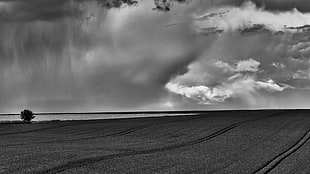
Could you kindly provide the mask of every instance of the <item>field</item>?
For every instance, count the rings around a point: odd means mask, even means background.
[[[310,173],[310,110],[261,110],[259,111],[218,111],[198,113],[197,115],[143,118],[96,120],[39,122],[31,124],[5,123],[0,124],[0,173],[239,173]]]

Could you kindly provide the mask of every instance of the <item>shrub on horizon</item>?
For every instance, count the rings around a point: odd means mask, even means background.
[[[32,111],[27,109],[25,109],[22,111],[21,112],[20,118],[24,120],[22,121],[25,123],[31,123],[31,120],[35,118],[35,116],[34,116]]]

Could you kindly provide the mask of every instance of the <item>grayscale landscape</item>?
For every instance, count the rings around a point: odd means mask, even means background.
[[[310,173],[310,0],[0,0],[0,174],[23,173],[70,173],[111,174],[118,173],[143,174],[182,173],[273,174]]]

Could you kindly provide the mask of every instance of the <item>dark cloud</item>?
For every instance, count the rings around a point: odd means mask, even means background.
[[[77,0],[27,0],[28,1],[20,0],[0,0],[0,21],[26,21],[41,20],[46,21],[59,19],[65,17],[69,17],[74,16],[78,18],[83,18],[83,14],[84,10],[81,6],[81,2],[83,4],[91,2],[95,3],[99,6],[107,9],[118,8],[122,7],[124,5],[130,6],[134,6],[141,2],[133,0],[128,1],[128,0]],[[302,12],[306,12],[310,11],[310,2],[306,0],[252,0],[258,7],[263,7],[267,10],[276,11],[286,11],[291,10],[295,8]],[[154,9],[161,11],[170,11],[170,8],[173,8],[173,3],[184,3],[188,4],[191,3],[196,4],[198,3],[187,0],[174,0],[168,1],[154,0]],[[202,6],[197,6],[197,9],[204,7],[220,6],[225,4],[228,5],[234,5],[239,6],[248,1],[244,0],[224,0],[213,2],[209,0],[205,2],[201,2]]]
[[[139,2],[138,1],[132,0],[96,0],[98,5],[102,7],[110,9],[113,8],[119,8],[123,5],[125,4],[129,6],[135,5]]]
[[[74,1],[70,0],[52,0],[54,1],[46,0],[30,0],[26,1],[20,0],[0,0],[0,21],[4,22],[21,21],[25,22],[26,21],[42,20],[47,21],[54,20],[65,17],[75,16],[79,16],[81,12],[78,6]]]
[[[283,29],[282,20],[273,28],[265,20],[254,20],[263,15],[279,19],[276,13],[263,13],[255,7],[241,9],[241,16],[252,16],[253,24],[243,23],[248,18],[241,18],[238,7],[216,6],[225,1],[211,3],[211,1],[193,1],[187,6],[178,4],[165,12],[154,11],[154,1],[141,1],[135,6],[134,1],[103,1],[99,5],[98,1],[70,0],[30,0],[26,2],[21,0],[0,0],[0,108],[0,112],[13,111],[26,107],[32,108],[37,111],[129,110],[140,109],[167,109],[173,106],[177,109],[188,108],[227,108],[263,106],[271,105],[278,97],[276,92],[269,92],[273,89],[280,93],[288,89],[294,91],[291,87],[307,89],[307,80],[309,53],[309,43],[307,27],[293,26],[286,27],[290,32],[275,33],[277,28]],[[237,87],[246,84],[250,86],[247,90],[248,95],[232,95],[221,105],[206,106],[171,93],[164,86],[173,82],[189,86],[203,85],[219,91],[210,94],[218,94],[210,97],[221,102],[220,97],[225,97],[220,91],[242,91]],[[221,67],[228,68],[229,73],[225,73],[213,63],[220,62]],[[231,18],[243,19],[232,23]],[[202,18],[194,19],[198,14],[202,14]],[[210,5],[215,5],[209,14]],[[289,19],[296,19],[293,13]],[[188,1],[176,1],[182,4]],[[229,8],[235,8],[228,13]],[[229,5],[233,4],[226,0]]]
[[[139,2],[135,0],[26,0],[28,1],[20,0],[0,0],[0,21],[5,22],[10,22],[17,21],[21,22],[38,20],[47,21],[60,19],[66,17],[73,17],[81,19],[83,18],[84,10],[81,6],[92,2],[101,7],[107,9],[122,8],[124,5],[129,6],[136,6]],[[171,4],[175,2],[180,3],[184,3],[188,0],[176,0],[168,1],[164,3],[159,0],[154,0],[154,8],[163,11],[169,11]],[[169,10],[162,10],[168,8]],[[168,7],[162,7],[166,5]]]
[[[169,80],[175,76],[186,72],[188,64],[197,59],[209,42],[192,32],[190,24],[181,16],[182,24],[171,28],[163,27],[175,17],[175,13],[158,13],[144,7],[138,7],[133,11],[127,8],[122,11],[110,10],[101,7],[94,1],[80,5],[85,15],[92,14],[88,21],[82,23],[74,15],[68,14],[57,17],[46,12],[58,6],[67,7],[69,3],[62,1],[57,1],[45,7],[35,15],[26,14],[14,22],[2,22],[0,30],[0,66],[1,74],[0,97],[1,95],[0,109],[4,111],[13,108],[21,108],[28,107],[39,111],[68,110],[95,110],[110,109],[117,110],[121,109],[126,110],[141,108],[163,108],[162,103],[167,97],[167,92],[163,87]],[[31,8],[17,0],[19,6],[14,6],[14,10]],[[40,6],[41,2],[32,0],[30,3]],[[49,20],[48,16],[54,16],[53,20]],[[189,14],[184,13],[184,18]],[[122,16],[122,12],[128,13]]]
[[[266,9],[266,10],[275,11],[290,11],[294,9],[296,9],[302,12],[309,12],[310,10],[310,1],[306,0],[252,0],[258,7],[262,7]],[[245,2],[249,1],[247,0],[224,0],[217,2],[220,3],[234,5],[240,6],[241,5]]]
[[[241,34],[253,34],[257,35],[255,34],[266,33],[270,33],[271,31],[267,29],[265,25],[261,24],[254,24],[253,26],[238,30],[242,33]]]

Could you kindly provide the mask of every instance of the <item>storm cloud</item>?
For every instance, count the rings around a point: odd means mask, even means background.
[[[68,2],[58,1],[50,4],[42,2],[47,7],[37,11],[33,9],[33,15],[27,13],[21,18],[10,18],[10,22],[4,20],[1,25],[1,47],[0,51],[1,59],[1,107],[4,111],[16,108],[29,107],[40,111],[65,110],[126,110],[150,107],[149,109],[163,108],[162,103],[166,100],[167,92],[163,86],[173,77],[186,71],[187,65],[197,58],[209,41],[200,38],[192,33],[188,23],[173,29],[167,28],[163,25],[169,22],[175,14],[159,13],[152,10],[153,2],[142,4],[136,8],[128,8],[121,10],[108,10],[99,6],[95,1],[82,4],[83,16],[78,18],[74,15],[65,13],[61,16],[56,16],[48,12],[61,5],[67,9]],[[16,0],[16,7],[12,5],[11,14],[21,8],[22,2]],[[40,1],[32,1],[31,3],[41,5]],[[87,16],[93,16],[84,21]]]
[[[135,3],[127,1],[105,1],[63,0],[30,0],[26,2],[21,0],[0,0],[0,108],[0,112],[16,112],[22,108],[32,108],[37,111],[84,111],[119,110],[157,110],[203,108],[237,108],[274,107],[279,108],[292,105],[295,101],[283,100],[287,97],[294,98],[301,97],[301,101],[307,102],[309,96],[305,95],[310,86],[309,79],[309,31],[306,26],[310,23],[310,16],[305,9],[298,8],[301,1],[284,2],[268,1],[264,5],[259,1],[248,2],[224,0],[220,1],[170,1],[169,10],[156,10],[156,4],[152,1],[139,1]],[[293,105],[297,107],[304,105]]]

